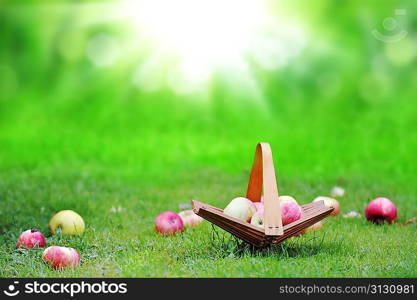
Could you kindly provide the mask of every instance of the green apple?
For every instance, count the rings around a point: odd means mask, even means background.
[[[84,233],[85,226],[84,221],[80,215],[75,212],[71,210],[63,210],[54,215],[51,219],[48,226],[52,234],[56,234],[59,227],[63,235],[76,235]]]
[[[263,211],[258,211],[252,216],[251,220],[251,224],[260,228],[264,228],[264,215]]]

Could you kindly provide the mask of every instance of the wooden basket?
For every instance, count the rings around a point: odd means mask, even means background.
[[[264,228],[260,228],[248,223],[224,214],[223,210],[197,201],[193,201],[193,209],[196,214],[216,225],[228,232],[258,248],[263,248],[280,243],[289,238],[298,234],[303,230],[328,216],[335,209],[325,207],[324,202],[320,201],[308,204],[302,206],[303,212],[303,216],[298,220],[284,226],[282,224],[278,192],[271,149],[268,143],[259,143],[257,146],[253,165],[250,176],[246,197],[254,202],[260,202],[263,194],[264,206]]]

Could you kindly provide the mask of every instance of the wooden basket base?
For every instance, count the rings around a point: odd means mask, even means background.
[[[193,211],[198,215],[223,229],[248,243],[249,243],[258,248],[265,248],[271,245],[275,245],[280,243],[291,237],[295,236],[305,229],[328,216],[334,209],[325,207],[324,202],[320,201],[304,205],[301,206],[304,212],[302,218],[292,223],[288,224],[283,227],[283,235],[274,236],[270,235],[266,235],[264,229],[224,214],[223,210],[197,201],[193,201]]]

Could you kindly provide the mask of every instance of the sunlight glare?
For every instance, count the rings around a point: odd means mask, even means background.
[[[303,34],[296,25],[281,22],[269,14],[266,0],[137,0],[125,2],[120,6],[123,12],[119,12],[132,26],[137,33],[139,43],[158,52],[161,56],[170,56],[175,62],[165,79],[165,83],[175,91],[181,93],[193,92],[205,88],[205,84],[215,72],[221,70],[241,72],[242,60],[246,66],[253,63],[265,70],[272,70],[286,66],[290,58],[296,55],[304,45]],[[245,68],[247,78],[251,77],[251,68]],[[142,71],[140,76],[146,78],[146,72]]]

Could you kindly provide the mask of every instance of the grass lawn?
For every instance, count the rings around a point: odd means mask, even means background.
[[[247,131],[237,118],[240,130],[213,128],[216,124],[196,125],[184,134],[181,126],[190,112],[184,112],[183,119],[173,120],[173,126],[165,129],[163,121],[152,131],[128,126],[134,118],[136,106],[121,105],[112,111],[116,118],[88,123],[87,113],[68,118],[68,106],[65,111],[52,104],[46,112],[34,105],[27,111],[15,103],[1,124],[2,165],[0,173],[0,277],[54,276],[215,277],[227,277],[356,276],[412,277],[417,275],[417,245],[416,224],[405,227],[397,225],[374,226],[362,219],[327,218],[323,230],[292,239],[273,249],[256,251],[238,242],[228,234],[206,222],[202,226],[170,238],[155,234],[153,222],[158,213],[167,210],[179,211],[179,204],[195,199],[223,208],[233,197],[244,194],[257,140],[269,140],[273,148],[281,193],[292,195],[302,203],[307,203],[318,195],[327,195],[334,185],[342,185],[348,193],[340,201],[343,213],[353,209],[363,214],[364,205],[373,198],[384,194],[398,205],[400,222],[417,215],[417,195],[415,165],[409,163],[415,155],[416,135],[403,124],[413,124],[406,111],[402,113],[403,118],[396,118],[395,112],[371,110],[346,128],[347,120],[336,120],[343,116],[326,111],[309,119],[307,112],[299,125],[291,125],[290,115],[283,115],[285,121],[273,131],[262,122]],[[41,261],[41,250],[26,251],[15,249],[16,238],[25,229],[37,227],[48,234],[47,224],[53,213],[63,209],[72,209],[84,216],[87,226],[85,235],[72,237],[48,236],[48,244],[71,246],[81,251],[82,265],[76,270],[53,271]],[[103,107],[93,102],[89,113],[100,111]],[[376,121],[377,117],[392,123],[391,127]],[[121,206],[122,212],[112,212],[110,208]]]

